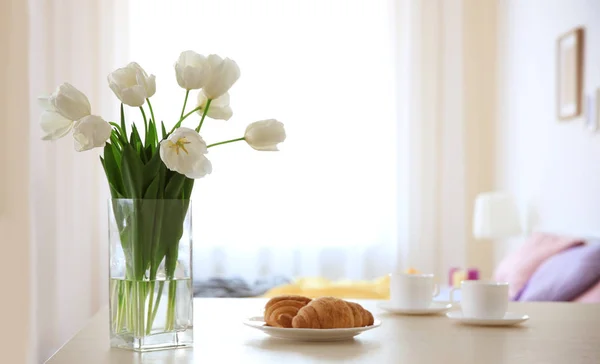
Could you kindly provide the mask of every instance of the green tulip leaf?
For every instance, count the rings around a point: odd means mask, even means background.
[[[124,187],[128,198],[142,198],[143,184],[143,172],[144,166],[138,155],[131,145],[125,145],[123,151],[121,169],[122,171]]]
[[[125,191],[122,179],[121,171],[119,165],[121,161],[121,157],[120,153],[114,145],[110,143],[106,143],[104,149],[104,155],[103,164],[107,178],[109,183],[115,190],[121,196],[125,194]]]

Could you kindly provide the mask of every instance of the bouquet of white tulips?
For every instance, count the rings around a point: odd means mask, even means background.
[[[150,282],[146,285],[115,287],[123,297],[129,296],[127,290],[140,289],[139,295],[148,298],[147,320],[141,320],[146,326],[138,324],[134,331],[139,335],[150,332],[156,311],[157,302],[152,302],[155,282],[160,271],[167,279],[174,278],[177,262],[177,246],[183,231],[182,225],[186,215],[195,179],[211,174],[212,166],[206,155],[210,147],[244,140],[253,148],[260,151],[276,151],[278,143],[283,142],[286,136],[282,123],[272,119],[255,122],[247,126],[244,136],[207,145],[200,134],[205,118],[228,120],[232,115],[228,91],[241,75],[238,66],[233,60],[215,55],[204,56],[191,51],[184,51],[175,64],[176,81],[186,91],[181,113],[170,129],[156,119],[150,99],[156,92],[155,76],[147,74],[139,64],[131,63],[108,74],[108,82],[111,89],[121,102],[120,122],[107,122],[102,117],[92,114],[90,103],[84,94],[68,83],[61,84],[51,96],[39,99],[45,109],[41,117],[41,128],[45,133],[44,140],[56,140],[72,133],[76,152],[104,147],[101,159],[113,199],[112,209],[118,225],[120,239],[126,262],[125,281]],[[139,108],[143,127],[134,123],[127,125],[123,105]],[[186,110],[191,90],[198,90],[196,107]],[[167,314],[174,309],[175,289],[169,294]],[[199,120],[189,123],[190,127],[181,126],[197,114],[201,115]],[[128,205],[115,203],[119,199],[129,199]],[[173,326],[172,318],[167,317],[166,327]],[[128,303],[120,301],[117,311],[123,308]],[[134,320],[125,313],[119,316],[126,320]],[[176,200],[180,203],[160,203],[164,200]]]

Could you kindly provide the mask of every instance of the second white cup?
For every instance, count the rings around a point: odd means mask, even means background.
[[[429,308],[432,302],[433,298],[439,294],[439,288],[434,282],[434,274],[411,274],[395,273],[390,275],[390,303],[395,307],[402,309],[424,309]]]
[[[500,282],[481,280],[461,281],[461,287],[452,289],[450,293],[450,300],[454,303],[453,295],[454,291],[461,289],[461,299],[460,303],[463,315],[470,318],[488,319],[496,319],[503,318],[508,308],[508,298],[509,284],[505,282]]]

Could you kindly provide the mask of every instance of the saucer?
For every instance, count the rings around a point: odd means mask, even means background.
[[[370,326],[353,328],[323,329],[289,328],[267,327],[262,316],[258,316],[256,317],[251,317],[243,321],[244,325],[260,330],[274,338],[302,341],[318,342],[321,341],[337,341],[348,340],[361,333],[378,327],[381,325],[381,321],[377,319],[374,320],[374,324]]]
[[[503,318],[472,318],[464,317],[462,311],[452,311],[454,312],[449,312],[445,315],[451,319],[463,324],[483,326],[509,326],[518,324],[523,322],[529,319],[529,316],[515,313],[507,312]]]
[[[428,308],[403,308],[395,307],[388,301],[377,304],[379,308],[393,314],[412,315],[430,315],[443,313],[449,310],[452,306],[452,304],[439,302],[432,302]]]

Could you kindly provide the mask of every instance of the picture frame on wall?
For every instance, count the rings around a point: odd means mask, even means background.
[[[583,53],[584,28],[576,28],[559,37],[557,41],[557,111],[559,120],[567,120],[575,118],[581,114],[582,110]]]

